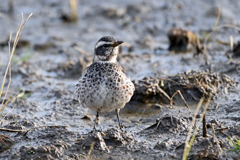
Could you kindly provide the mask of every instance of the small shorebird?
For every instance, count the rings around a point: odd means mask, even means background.
[[[96,129],[96,124],[98,119],[99,113],[104,112],[109,112],[115,110],[119,124],[120,129],[122,129],[119,117],[119,113],[120,109],[124,107],[126,103],[130,101],[135,89],[133,84],[130,79],[128,79],[124,73],[123,68],[119,65],[117,61],[118,52],[118,45],[124,42],[115,40],[113,37],[106,36],[103,37],[96,43],[94,53],[93,63],[88,67],[86,69],[76,85],[76,90],[78,98],[80,102],[84,107],[88,107],[92,110],[97,112],[94,127],[94,132]]]

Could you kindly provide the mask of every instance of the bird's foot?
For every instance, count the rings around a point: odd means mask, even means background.
[[[124,130],[123,131],[124,126],[123,125],[119,125],[119,127],[118,127],[122,133]]]
[[[99,130],[94,127],[92,131],[89,132],[91,133],[102,132],[101,128],[100,130]]]

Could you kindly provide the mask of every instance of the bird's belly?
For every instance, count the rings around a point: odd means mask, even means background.
[[[114,63],[95,62],[89,67],[85,71],[80,79],[76,90],[80,101],[84,107],[87,107],[94,111],[100,110],[100,112],[111,111],[117,109],[123,108],[126,103],[130,101],[134,91],[134,86],[130,80],[126,76],[122,71],[120,66]]]
[[[114,90],[115,87],[110,88],[105,85],[102,84],[91,91],[89,93],[85,95],[81,101],[84,102],[84,106],[88,107],[89,108],[94,111],[105,112],[109,112],[113,110],[123,108],[125,104],[126,103],[130,100],[131,97],[128,98],[126,102],[126,98],[126,97],[124,92],[122,92],[119,90]]]
[[[108,90],[104,85],[99,85],[101,86],[97,86],[88,92],[83,96],[83,98],[82,102],[84,102],[85,106],[89,108],[94,111],[96,111],[101,107],[103,107],[105,98],[107,94]]]

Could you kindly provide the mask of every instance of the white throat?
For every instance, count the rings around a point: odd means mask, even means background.
[[[101,61],[105,61],[113,63],[116,63],[117,62],[118,50],[118,46],[116,46],[116,48],[115,46],[111,54],[110,52],[110,55],[106,56],[95,55],[94,53],[93,62]],[[108,58],[110,59],[106,60],[108,56]]]

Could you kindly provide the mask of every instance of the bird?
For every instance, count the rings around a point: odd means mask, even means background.
[[[95,46],[94,51],[94,55],[92,64],[85,70],[76,85],[76,91],[78,99],[84,108],[85,107],[90,108],[91,110],[96,112],[96,116],[93,131],[96,131],[96,126],[100,113],[105,112],[110,112],[114,110],[117,116],[119,128],[122,130],[119,114],[120,109],[124,107],[126,103],[128,103],[133,95],[135,90],[134,84],[131,81],[125,74],[123,69],[117,61],[117,57],[119,53],[118,46],[123,43],[123,41],[119,41],[110,36],[104,36],[98,40]]]

